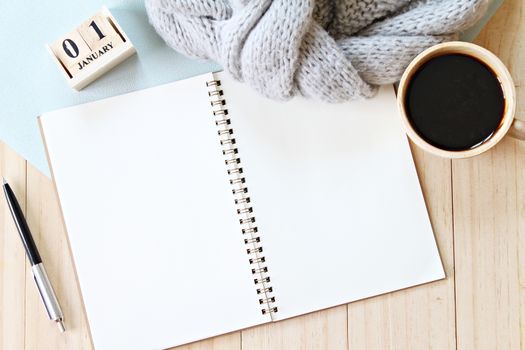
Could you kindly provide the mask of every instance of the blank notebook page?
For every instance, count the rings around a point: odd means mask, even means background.
[[[443,278],[444,274],[407,140],[396,111],[395,95],[392,87],[383,87],[374,99],[343,104],[328,104],[297,98],[285,104],[261,98],[223,73],[219,73],[234,131],[242,166],[253,205],[278,309],[276,319],[282,319],[372,296]]]
[[[271,318],[262,315],[234,205],[205,83],[212,75],[204,76],[42,115],[41,122],[63,212],[95,347],[99,349],[140,349],[165,348],[267,322]]]

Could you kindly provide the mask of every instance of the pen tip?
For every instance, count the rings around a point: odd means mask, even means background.
[[[7,183],[6,179],[3,177],[2,176],[2,181],[3,185],[6,185]]]
[[[57,323],[57,325],[61,333],[64,333],[65,331],[65,326],[63,321],[62,320],[58,320]]]

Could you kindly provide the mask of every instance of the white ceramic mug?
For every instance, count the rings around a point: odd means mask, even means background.
[[[496,145],[506,134],[525,141],[525,121],[520,120],[515,118],[516,102],[516,94],[513,80],[508,70],[501,60],[491,52],[477,45],[464,42],[455,41],[436,45],[426,50],[417,56],[410,64],[405,71],[400,81],[397,96],[398,108],[407,134],[414,143],[423,149],[438,156],[449,158],[465,158],[478,155],[488,150]],[[458,151],[445,150],[437,147],[424,140],[415,130],[410,121],[405,104],[408,87],[415,73],[427,62],[431,59],[440,56],[449,54],[461,54],[473,57],[482,62],[494,72],[500,82],[505,101],[505,107],[503,116],[500,124],[489,139],[474,148]]]

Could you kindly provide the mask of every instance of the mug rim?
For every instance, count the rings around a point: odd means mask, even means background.
[[[496,145],[508,132],[513,122],[516,108],[515,88],[513,80],[507,68],[499,58],[490,51],[478,45],[466,42],[457,41],[453,41],[435,45],[425,50],[413,59],[404,72],[400,81],[397,94],[397,103],[405,131],[410,139],[419,147],[429,152],[442,157],[455,159],[466,158],[478,155],[488,150]],[[469,149],[456,151],[442,149],[431,144],[420,136],[416,131],[409,119],[405,104],[407,90],[413,76],[419,69],[424,64],[433,58],[453,53],[460,54],[464,54],[478,59],[493,71],[500,83],[505,101],[505,109],[502,117],[502,121],[498,127],[490,137],[479,145]]]

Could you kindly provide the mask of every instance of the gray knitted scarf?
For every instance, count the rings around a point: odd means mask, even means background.
[[[424,49],[438,43],[454,39],[458,33],[473,24],[484,11],[488,0],[146,0],[146,7],[151,23],[166,42],[175,49],[191,57],[216,60],[235,78],[246,83],[262,94],[273,99],[286,100],[298,94],[331,102],[337,102],[373,96],[377,85],[396,82],[409,62]]]

